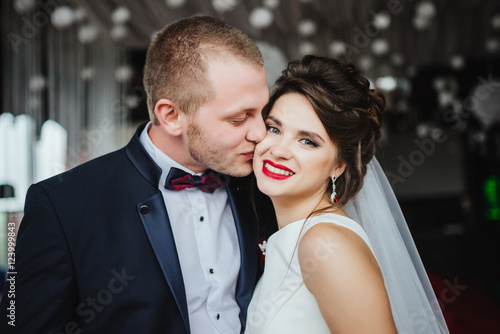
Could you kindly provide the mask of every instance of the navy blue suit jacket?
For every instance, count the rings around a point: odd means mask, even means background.
[[[16,253],[15,298],[8,298],[7,284],[0,311],[0,333],[189,333],[190,329],[184,284],[170,223],[161,193],[157,188],[161,171],[144,149],[139,141],[142,125],[126,147],[77,167],[67,172],[31,186],[27,194],[24,216],[19,230]],[[241,309],[240,320],[244,326],[247,308],[255,285],[258,270],[257,249],[257,225],[245,185],[245,179],[231,178],[227,185],[228,196],[235,222],[241,254],[241,265],[236,290],[236,299]],[[15,328],[9,325],[8,308],[12,299],[15,303]]]

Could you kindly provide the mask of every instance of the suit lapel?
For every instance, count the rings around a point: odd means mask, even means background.
[[[175,242],[161,192],[157,189],[161,173],[160,167],[156,164],[145,150],[140,142],[139,137],[146,124],[144,124],[139,127],[134,136],[126,147],[126,152],[131,162],[137,169],[140,174],[148,181],[155,191],[154,195],[144,201],[137,204],[137,209],[146,233],[164,275],[174,297],[176,303],[181,313],[187,332],[190,332],[189,320],[185,288]]]
[[[235,182],[230,182],[228,189],[228,197],[235,223],[240,250],[241,265],[236,287],[236,300],[240,308],[240,319],[243,325],[245,324],[247,307],[251,299],[255,283],[257,268],[257,251],[256,247],[257,243],[257,223],[247,194],[243,191],[243,187]]]
[[[182,274],[177,251],[169,219],[165,209],[163,198],[160,191],[152,197],[137,205],[140,216],[151,245],[176,302],[181,312],[188,334],[190,331],[187,302]]]

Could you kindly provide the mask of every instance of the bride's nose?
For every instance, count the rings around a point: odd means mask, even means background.
[[[289,146],[291,144],[287,142],[288,141],[282,139],[273,144],[270,148],[270,152],[275,158],[279,159],[279,158],[288,160],[292,158],[292,153]]]

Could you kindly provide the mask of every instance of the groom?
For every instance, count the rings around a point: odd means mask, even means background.
[[[216,19],[208,17],[193,17],[176,21],[158,33],[148,50],[144,73],[144,82],[151,122],[141,126],[126,147],[30,187],[17,242],[15,274],[7,278],[15,280],[15,294],[2,299],[0,313],[0,333],[240,333],[244,327],[247,307],[254,287],[257,273],[257,225],[245,186],[246,176],[251,173],[254,146],[266,136],[261,111],[269,98],[262,57],[255,43],[240,31]]]

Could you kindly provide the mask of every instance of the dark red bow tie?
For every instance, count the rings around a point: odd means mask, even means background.
[[[221,185],[221,181],[217,175],[212,171],[206,171],[202,176],[194,175],[190,174],[180,169],[174,167],[170,169],[170,170],[165,183],[165,189],[177,191],[189,188],[200,188],[203,192],[212,193]]]

